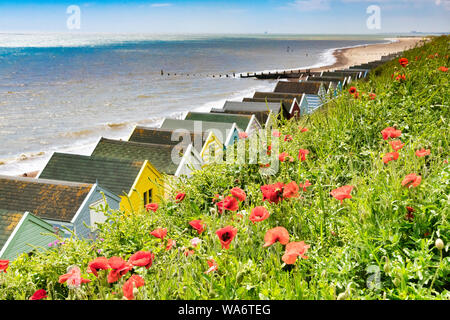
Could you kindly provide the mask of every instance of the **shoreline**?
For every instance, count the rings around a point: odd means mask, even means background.
[[[353,65],[360,64],[379,59],[383,56],[395,52],[403,51],[415,46],[418,43],[424,39],[424,37],[408,37],[406,38],[389,38],[385,39],[392,42],[383,43],[360,45],[354,47],[330,49],[334,58],[335,62],[324,66],[309,68],[302,67],[301,69],[309,69],[313,72],[328,71],[347,68]],[[16,176],[24,176],[34,178],[37,176],[41,169],[26,172]]]

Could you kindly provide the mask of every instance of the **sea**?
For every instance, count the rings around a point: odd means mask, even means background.
[[[221,108],[226,100],[238,101],[251,96],[256,91],[272,91],[277,81],[240,78],[240,73],[311,68],[330,65],[335,62],[333,52],[337,49],[377,43],[390,42],[381,36],[285,35],[262,34],[258,35],[193,35],[46,33],[0,33],[0,174],[17,175],[42,169],[53,152],[75,153],[89,155],[100,138],[127,139],[136,124],[157,128],[165,117],[182,119],[188,111],[208,112],[212,107]]]

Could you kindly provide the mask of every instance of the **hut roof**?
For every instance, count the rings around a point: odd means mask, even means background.
[[[216,122],[231,123],[229,124],[235,123],[242,132],[246,130],[251,119],[251,115],[226,114],[212,113],[189,112],[186,117],[185,120],[205,121],[210,122]]]
[[[102,137],[95,148],[91,155],[93,157],[105,159],[114,159],[136,161],[143,161],[148,160],[159,172],[174,175],[179,165],[174,164],[172,160],[172,150],[177,147],[172,145],[153,144],[107,139]]]
[[[25,212],[10,211],[8,210],[0,209],[0,252],[1,250],[8,240],[10,236],[15,229],[25,213]]]
[[[0,176],[0,208],[10,211],[19,212],[23,212],[27,211],[41,218],[62,221],[70,222],[80,208],[93,186],[92,184],[85,184],[62,181],[29,178],[5,176]]]
[[[144,163],[143,161],[108,159],[104,159],[81,155],[60,153],[54,153],[41,173],[40,172],[39,178],[78,182],[90,183],[94,184],[98,181],[99,185],[112,192],[118,195],[129,192]]]
[[[184,142],[184,136],[174,133],[174,129],[154,128],[140,126],[136,126],[129,138],[128,141],[134,142],[145,143],[157,144],[170,145],[174,146]],[[188,140],[185,144],[194,143],[195,139],[195,136],[193,132],[190,132],[190,143]],[[203,134],[199,134],[200,138],[203,143]],[[198,148],[197,146],[197,151],[199,151]],[[172,136],[174,140],[172,140]]]
[[[302,82],[293,82],[282,81],[278,82],[274,90],[274,92],[281,93],[285,93],[306,94],[318,94],[321,85],[320,83]]]
[[[264,98],[271,99],[292,99],[296,98],[296,99],[299,103],[302,99],[303,93],[290,93],[270,92],[255,92],[253,98],[258,99],[266,99]],[[279,108],[280,107],[280,103],[275,103],[277,104]],[[276,114],[278,113],[273,112]]]
[[[254,115],[258,122],[262,123],[263,124],[267,122],[268,116],[270,112],[268,111],[237,111],[229,110],[229,111],[221,109],[211,109],[210,113],[221,114],[230,114],[249,115]]]

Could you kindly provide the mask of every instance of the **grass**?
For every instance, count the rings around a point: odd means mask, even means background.
[[[442,36],[404,53],[410,64],[403,68],[396,59],[374,70],[367,79],[353,83],[359,94],[358,99],[346,92],[319,110],[298,120],[281,120],[276,124],[282,135],[292,135],[293,141],[280,140],[280,150],[294,157],[295,161],[280,163],[280,171],[274,176],[261,176],[258,164],[231,165],[219,164],[209,166],[186,181],[180,181],[174,190],[186,193],[185,199],[177,204],[174,200],[175,194],[155,212],[140,211],[130,216],[106,209],[109,223],[102,225],[96,241],[66,239],[64,245],[29,256],[25,254],[10,263],[7,273],[0,273],[0,299],[28,299],[37,289],[45,289],[49,299],[123,299],[122,286],[132,273],[140,275],[146,283],[135,292],[138,299],[449,299],[449,221],[450,168],[448,164],[449,150],[449,95],[448,72],[438,71],[439,66],[448,66],[449,36]],[[128,258],[139,250],[154,252],[155,259],[151,268],[136,267],[112,285],[106,282],[107,271],[99,271],[99,278],[85,271],[89,262],[98,256]],[[281,225],[288,230],[291,242],[303,241],[310,246],[306,254],[308,259],[297,258],[295,264],[286,265],[282,259],[286,249],[279,242],[263,249],[265,231]],[[280,182],[304,183],[308,179],[312,185],[297,198],[284,199],[277,204],[264,201],[260,186]],[[228,196],[232,187],[241,187],[248,198],[238,206],[241,218],[234,212],[219,213],[212,201],[215,195]],[[381,131],[388,126],[401,130],[400,140],[406,145],[399,151],[399,158],[386,164],[382,160],[383,155],[392,151],[388,141],[382,139]],[[71,264],[79,266],[83,277],[93,280],[75,290],[57,282]],[[215,231],[228,225],[234,226],[238,231],[228,251],[222,248]],[[247,217],[255,206],[265,206],[270,213],[270,218],[254,224]],[[330,196],[330,191],[345,185],[352,185],[351,199],[339,201]],[[418,188],[402,187],[402,179],[412,172],[423,178]],[[203,219],[207,229],[200,236],[189,224],[190,220]],[[163,241],[149,234],[155,228],[167,228],[168,234]],[[219,269],[208,274],[207,259],[215,259]],[[306,161],[298,161],[298,149],[309,149]],[[431,155],[417,158],[415,151],[423,148],[431,150]],[[203,241],[195,249],[189,242],[197,236]],[[166,252],[167,238],[175,240],[176,246]],[[439,237],[445,247],[440,251],[434,244]],[[414,208],[413,217],[408,219],[406,206]],[[395,81],[396,74],[405,74],[405,81]],[[185,257],[186,249],[194,249],[194,254]],[[376,93],[376,99],[370,100],[367,93]],[[309,128],[308,132],[300,132],[299,127]]]

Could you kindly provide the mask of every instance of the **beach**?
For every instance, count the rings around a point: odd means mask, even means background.
[[[419,37],[404,37],[400,38],[391,38],[385,40],[390,40],[394,42],[383,44],[376,44],[354,47],[355,48],[338,49],[333,53],[336,60],[335,64],[311,69],[311,71],[317,72],[321,71],[341,69],[347,68],[354,65],[363,64],[371,61],[378,60],[383,56],[410,49],[420,43],[425,38]]]

